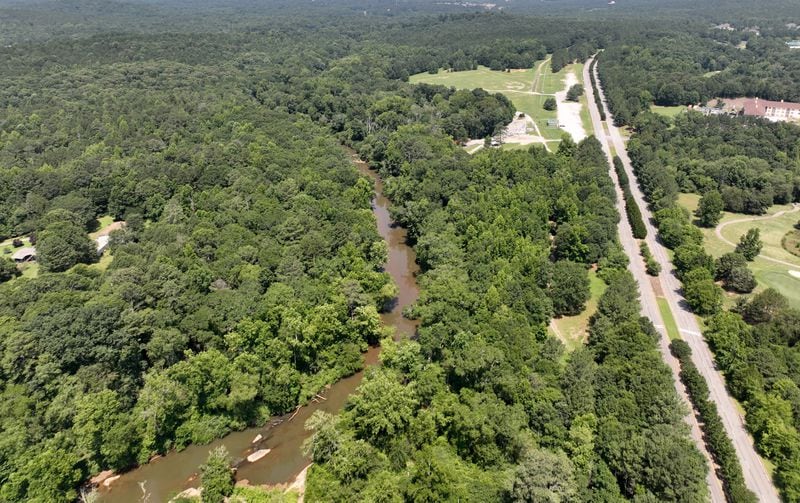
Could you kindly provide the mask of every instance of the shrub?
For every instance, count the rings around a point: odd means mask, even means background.
[[[544,101],[543,105],[543,109],[549,111],[555,111],[557,108],[557,103],[555,99],[556,98],[549,97]]]
[[[626,199],[625,203],[626,213],[633,232],[633,236],[637,239],[644,239],[647,235],[647,230],[639,208],[633,197],[629,195]]]
[[[686,388],[688,395],[700,417],[700,425],[703,430],[707,447],[719,468],[720,477],[729,501],[748,503],[755,503],[758,499],[745,485],[742,470],[731,441],[725,431],[716,407],[714,403],[708,400],[708,386],[691,359],[691,350],[688,344],[682,340],[675,340],[670,343],[670,351],[680,363],[681,369],[679,375]]]

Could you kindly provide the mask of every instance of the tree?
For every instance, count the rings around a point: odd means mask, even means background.
[[[2,257],[4,258],[0,258],[0,283],[7,281],[16,277],[21,274],[14,261],[8,258]]]
[[[38,235],[36,248],[37,252],[37,260],[43,269],[53,272],[64,271],[79,263],[90,263],[97,259],[96,247],[83,228],[71,222],[62,222],[51,224]]]
[[[584,95],[584,90],[582,84],[575,84],[571,86],[566,95],[566,99],[569,101],[575,102],[579,101],[580,96]]]
[[[724,203],[721,194],[715,190],[711,190],[703,195],[700,200],[695,215],[698,219],[700,225],[704,227],[712,227],[716,226],[720,219],[724,208]]]
[[[551,111],[555,111],[557,108],[557,103],[554,97],[549,97],[544,100],[543,105],[542,105],[544,110]]]
[[[586,267],[581,264],[566,260],[555,263],[553,267],[549,291],[555,314],[559,316],[579,314],[584,309],[586,301],[590,298],[590,284]]]
[[[684,296],[694,312],[700,315],[708,315],[715,314],[722,307],[723,297],[721,289],[715,284],[709,271],[705,268],[701,267],[690,271],[683,276],[684,288]]]
[[[574,479],[572,462],[562,453],[555,453],[545,450],[535,450],[515,469],[511,492],[511,500],[516,503],[537,503],[541,502],[556,503],[566,503],[576,500],[576,485]]]
[[[210,452],[206,462],[201,468],[202,493],[201,494],[203,503],[220,503],[224,501],[226,497],[232,494],[234,486],[234,481],[233,474],[231,470],[231,460],[227,450],[223,445],[214,449]]]
[[[757,285],[757,282],[754,275],[750,269],[745,266],[741,266],[733,269],[728,279],[725,283],[725,286],[734,290],[739,293],[749,293],[753,291]]]
[[[715,274],[714,276],[716,280],[726,281],[730,279],[733,270],[742,267],[746,267],[747,261],[741,253],[733,252],[727,252],[715,261]]]
[[[739,242],[736,247],[736,252],[742,254],[748,261],[752,261],[760,252],[763,246],[763,244],[760,238],[760,230],[757,228],[752,228],[747,231],[747,233],[741,237]]]

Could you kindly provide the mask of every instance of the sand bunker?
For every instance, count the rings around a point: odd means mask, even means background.
[[[800,279],[800,271],[792,270],[790,270],[788,271],[791,276],[795,278]]]
[[[556,98],[558,103],[557,114],[559,124],[563,130],[570,134],[574,141],[579,142],[588,136],[583,127],[580,113],[583,105],[579,102],[571,102],[566,100],[566,94],[570,87],[579,83],[574,71],[566,74],[565,83],[565,89],[556,93]]]

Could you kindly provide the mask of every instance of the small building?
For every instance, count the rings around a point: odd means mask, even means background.
[[[12,258],[15,262],[20,263],[30,262],[36,260],[36,251],[35,247],[24,247],[17,250],[13,253]]]
[[[786,42],[786,44],[789,48],[790,49],[800,49],[800,40],[796,40],[792,41]]]
[[[103,235],[96,238],[97,253],[98,255],[102,255],[108,247],[110,240],[109,235]]]
[[[550,127],[560,127],[558,119],[547,119],[547,126]]]

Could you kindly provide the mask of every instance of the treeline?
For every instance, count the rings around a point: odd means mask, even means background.
[[[704,334],[715,354],[715,361],[725,375],[729,390],[745,407],[747,429],[752,433],[759,451],[776,466],[775,479],[785,501],[800,501],[800,406],[800,377],[796,370],[799,359],[797,328],[800,324],[800,311],[788,307],[785,298],[775,291],[768,289],[748,299],[743,299],[732,312],[723,312],[709,319]]]
[[[729,98],[752,96],[764,99],[800,102],[800,90],[796,84],[800,77],[800,63],[786,46],[783,34],[744,37],[744,46],[738,45],[740,41],[731,41],[724,30],[689,28],[680,31],[609,46],[600,56],[599,74],[617,125],[631,125],[635,117],[653,104],[668,106],[704,103],[716,97]],[[780,73],[769,70],[773,65],[781,66]]]
[[[604,108],[603,103],[598,90],[597,79],[595,73],[595,69],[598,61],[597,57],[595,57],[590,64],[589,72],[591,84],[593,91],[594,100],[602,122],[606,120],[605,106]]]
[[[634,238],[639,239],[644,239],[647,235],[647,229],[642,216],[640,208],[634,198],[630,188],[630,182],[621,159],[617,156],[613,157],[613,166],[623,192],[626,215],[630,224]]]
[[[691,349],[685,341],[677,339],[670,342],[670,350],[680,363],[680,377],[697,412],[706,443],[720,471],[720,477],[724,485],[724,490],[729,501],[743,503],[758,501],[754,493],[746,487],[742,470],[733,445],[724,428],[715,404],[708,399],[709,394],[708,385],[694,364],[691,358]]]
[[[405,126],[390,135],[384,157],[371,159],[382,171],[397,220],[410,229],[422,268],[420,300],[412,313],[421,320],[417,339],[385,344],[381,367],[370,370],[359,390],[339,417],[319,415],[309,423],[315,430],[308,449],[315,463],[308,474],[307,498],[351,502],[389,495],[396,500],[528,501],[542,499],[569,501],[619,501],[644,497],[660,501],[704,501],[706,464],[691,442],[669,372],[656,349],[657,333],[647,320],[640,318],[636,283],[625,269],[627,262],[613,236],[618,215],[613,211],[613,189],[601,145],[592,137],[576,145],[566,141],[555,155],[536,147],[526,152],[485,151],[471,158],[425,126]],[[609,284],[592,323],[588,346],[565,356],[562,344],[547,334],[547,324],[558,303],[570,302],[585,283],[588,264],[598,261]]]
[[[680,192],[705,193],[716,190],[722,197],[723,209],[738,213],[761,214],[774,204],[787,204],[800,200],[800,164],[796,161],[800,155],[800,127],[786,123],[774,123],[747,118],[735,118],[723,116],[705,116],[695,113],[681,114],[670,121],[654,114],[642,115],[635,123],[636,134],[629,145],[629,154],[636,169],[640,185],[656,209],[672,205]]]
[[[800,375],[792,370],[798,360],[794,337],[800,314],[787,306],[785,297],[770,289],[739,301],[732,311],[723,311],[723,292],[715,281],[720,281],[726,289],[748,294],[757,283],[746,263],[758,254],[758,235],[750,232],[735,251],[714,260],[704,249],[702,232],[691,222],[689,213],[676,205],[678,191],[699,191],[704,193],[697,215],[704,225],[716,223],[723,208],[761,214],[771,203],[796,201],[798,139],[800,128],[790,124],[774,124],[742,118],[706,117],[696,114],[681,115],[670,121],[645,112],[636,119],[636,132],[629,143],[629,151],[639,183],[651,204],[661,240],[674,251],[674,265],[683,284],[683,295],[695,313],[709,317],[704,334],[714,352],[717,365],[722,369],[731,393],[745,406],[747,427],[753,434],[757,449],[776,465],[776,481],[785,501],[800,501],[800,475],[797,444],[800,435],[798,413]],[[738,472],[730,462],[722,439],[714,440],[716,427],[711,411],[704,402],[705,390],[690,367],[684,377],[699,410],[704,416],[711,450],[724,458],[719,463],[728,473],[732,484],[737,484]]]

